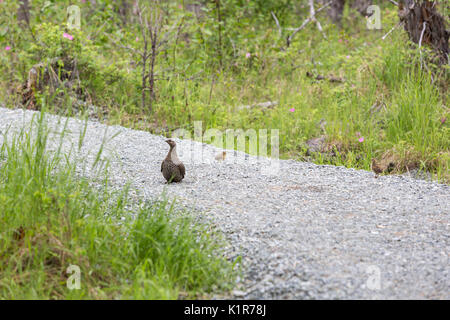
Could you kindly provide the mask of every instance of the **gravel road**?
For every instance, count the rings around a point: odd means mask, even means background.
[[[159,167],[168,150],[164,137],[116,126],[109,127],[91,120],[87,127],[84,145],[80,153],[92,162],[105,134],[110,137],[118,133],[106,146],[104,156],[110,159],[109,173],[115,186],[120,187],[129,181],[141,198],[155,199],[164,191],[184,205],[193,208],[222,231],[230,243],[229,256],[242,255],[245,274],[233,292],[235,298],[264,299],[450,299],[449,234],[450,186],[414,179],[404,176],[382,176],[375,180],[372,172],[286,160],[279,161],[279,172],[275,175],[261,175],[261,168],[270,161],[248,156],[237,159],[230,151],[225,161],[220,162],[213,159],[218,149],[188,140],[177,140],[179,157],[185,162],[187,174],[182,183],[166,185]],[[0,131],[5,132],[6,127],[19,128],[30,122],[33,112],[0,108]],[[77,144],[82,122],[71,118],[68,127],[67,143]],[[203,148],[203,161],[188,156],[192,146]],[[56,116],[49,116],[50,127],[56,131],[61,127]]]

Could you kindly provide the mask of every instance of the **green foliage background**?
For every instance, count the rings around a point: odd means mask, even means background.
[[[430,172],[434,178],[444,182],[449,182],[449,150],[448,65],[440,66],[433,65],[429,48],[418,50],[398,24],[397,9],[388,1],[373,1],[381,7],[382,30],[367,30],[365,18],[349,6],[345,7],[342,22],[338,27],[329,20],[325,10],[317,14],[326,35],[326,40],[312,22],[294,37],[290,46],[286,46],[286,39],[309,15],[308,1],[237,0],[219,1],[164,1],[152,6],[146,0],[147,14],[155,11],[156,5],[163,16],[161,36],[165,41],[156,58],[156,89],[152,112],[141,104],[142,85],[141,81],[142,67],[137,51],[143,48],[142,29],[131,5],[127,16],[119,14],[123,1],[96,1],[95,5],[88,1],[50,1],[36,0],[32,5],[30,29],[18,26],[16,19],[17,2],[2,2],[0,46],[10,45],[13,50],[0,52],[0,95],[9,107],[20,106],[20,101],[11,89],[26,82],[28,71],[34,64],[56,57],[68,63],[76,58],[80,75],[80,95],[66,90],[46,96],[45,91],[38,93],[59,112],[70,113],[79,99],[98,107],[98,117],[108,122],[168,135],[177,128],[192,130],[193,122],[202,119],[204,128],[280,129],[281,157],[340,165],[370,170],[372,159],[393,164],[393,174],[417,169]],[[68,30],[66,9],[73,3],[81,8],[81,31]],[[324,152],[308,153],[308,139],[325,137]],[[267,101],[278,101],[277,107],[264,110],[257,108],[243,109],[238,107]],[[340,83],[313,79],[318,75],[342,79]],[[62,38],[64,31],[73,34],[74,41]],[[272,13],[278,18],[281,30],[276,25]],[[395,27],[393,31],[383,41],[382,36]],[[446,7],[442,4],[439,9],[445,14]],[[191,8],[197,2],[197,12]],[[422,62],[428,60],[425,68]]]

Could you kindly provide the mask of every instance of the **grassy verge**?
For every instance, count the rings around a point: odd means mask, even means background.
[[[178,1],[164,1],[167,15],[162,33],[167,36],[167,42],[156,58],[154,92],[151,111],[149,93],[144,107],[141,103],[143,87],[141,79],[143,69],[136,53],[143,49],[144,45],[137,21],[132,19],[122,25],[111,1],[97,1],[112,9],[98,11],[92,3],[79,4],[83,12],[82,30],[72,32],[73,40],[64,38],[66,9],[72,2],[65,0],[49,5],[43,0],[36,0],[33,24],[36,40],[15,23],[16,7],[8,2],[2,4],[6,13],[0,19],[7,28],[0,29],[0,75],[0,98],[6,105],[39,109],[43,98],[55,106],[55,112],[66,114],[94,105],[98,117],[107,122],[170,136],[172,131],[181,128],[193,132],[194,121],[203,121],[203,129],[279,129],[280,157],[370,170],[373,159],[387,174],[421,170],[429,172],[436,181],[450,183],[449,65],[436,66],[432,62],[429,48],[411,43],[405,31],[399,26],[398,9],[387,1],[374,1],[380,8],[382,30],[368,30],[364,16],[347,6],[340,26],[330,23],[323,12],[318,17],[323,24],[326,40],[312,22],[296,34],[288,47],[286,40],[308,15],[308,7],[301,1],[226,1],[222,3],[223,25],[217,22],[218,14],[214,2],[204,2],[199,18]],[[40,84],[35,91],[27,89],[30,68],[39,64],[59,75],[57,87],[48,81]],[[239,108],[268,101],[278,101],[270,108]],[[317,151],[311,151],[311,141],[321,141]],[[448,16],[446,6],[440,6],[444,17]],[[278,15],[279,27],[274,23],[273,14]],[[72,77],[74,72],[80,75],[76,82]]]
[[[196,81],[186,81],[181,76],[158,82],[158,100],[151,115],[133,106],[108,109],[108,122],[170,135],[171,130],[183,128],[193,132],[193,121],[202,121],[204,130],[215,128],[220,130],[233,129],[280,129],[280,157],[371,170],[372,159],[377,161],[386,174],[391,173],[398,174],[415,170],[429,172],[434,180],[450,183],[450,135],[448,99],[448,67],[444,66],[438,72],[425,69],[420,62],[427,57],[427,52],[420,52],[409,43],[407,35],[400,29],[395,30],[386,40],[382,40],[383,32],[365,30],[364,21],[360,19],[352,28],[339,29],[329,26],[326,41],[320,33],[303,32],[297,35],[296,42],[284,50],[279,50],[277,46],[248,49],[252,57],[244,58],[246,50],[241,52],[243,58],[237,58],[235,67],[219,71],[213,70],[203,78]],[[397,24],[395,12],[383,13],[383,26],[386,31]],[[277,105],[270,108],[239,108],[244,105],[251,105],[268,101],[278,101]],[[310,152],[310,139],[318,139],[322,141],[319,152]],[[317,81],[317,75],[325,78]],[[272,39],[278,46],[283,44]],[[276,29],[268,34],[276,34]]]
[[[129,203],[126,192],[117,193],[107,190],[107,177],[101,188],[94,188],[91,183],[75,174],[75,163],[61,153],[61,145],[53,152],[45,152],[49,137],[43,112],[29,130],[16,134],[4,135],[0,155],[0,298],[7,299],[171,299],[204,296],[212,292],[229,288],[233,273],[233,265],[222,257],[218,238],[201,226],[194,225],[188,213],[175,212],[168,202],[143,203],[138,206]],[[80,271],[80,289],[69,289],[67,284],[77,284],[73,270],[67,268],[72,265]],[[138,209],[125,209],[131,206]]]

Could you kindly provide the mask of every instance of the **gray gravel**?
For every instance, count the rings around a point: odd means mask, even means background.
[[[182,183],[166,185],[160,171],[160,165],[168,150],[164,137],[116,126],[108,127],[97,122],[89,122],[81,154],[89,160],[93,160],[107,130],[107,136],[118,135],[108,142],[104,156],[110,159],[109,171],[113,184],[118,187],[130,182],[140,197],[154,199],[164,191],[184,205],[195,209],[206,220],[213,223],[224,233],[230,244],[229,256],[242,255],[245,273],[233,293],[236,298],[269,299],[450,299],[449,234],[450,186],[399,176],[382,176],[375,180],[373,172],[285,160],[280,161],[280,170],[276,176],[261,175],[261,166],[269,162],[266,158],[255,164],[255,157],[247,156],[239,161],[229,153],[224,163],[213,159],[218,149],[188,140],[177,140],[180,159],[185,162],[187,174]],[[20,128],[30,120],[33,112],[0,108],[0,131],[5,132],[5,127]],[[67,143],[77,143],[82,122],[71,118]],[[203,147],[203,161],[187,159],[192,145]],[[49,116],[51,127],[58,131],[58,117]]]

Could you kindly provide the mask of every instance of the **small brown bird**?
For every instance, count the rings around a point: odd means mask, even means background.
[[[223,152],[218,152],[215,156],[215,160],[220,161],[224,161],[226,157],[226,151],[221,151]]]
[[[170,145],[170,149],[165,159],[161,164],[161,171],[164,177],[167,181],[167,183],[176,182],[181,182],[185,175],[185,167],[183,163],[179,159],[176,150],[176,143],[173,139],[169,139],[165,141]]]
[[[373,170],[375,174],[375,178],[378,178],[379,174],[380,174],[384,171],[383,170],[376,162],[375,159],[372,159],[372,166],[371,164],[372,170]]]

